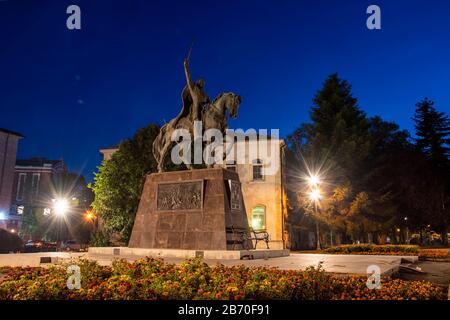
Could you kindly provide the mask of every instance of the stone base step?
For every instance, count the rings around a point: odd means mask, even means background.
[[[130,257],[129,256],[164,258],[180,258],[187,259],[192,258],[233,260],[248,259],[267,259],[271,258],[289,256],[289,249],[269,249],[247,250],[193,250],[171,249],[153,249],[139,248],[117,247],[90,247],[88,253],[90,255],[109,255],[120,258],[122,256]]]

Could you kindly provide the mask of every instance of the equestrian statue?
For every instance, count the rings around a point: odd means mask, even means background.
[[[214,128],[220,130],[224,136],[228,127],[227,118],[227,113],[231,118],[236,119],[238,108],[241,101],[240,96],[230,92],[220,94],[211,102],[204,89],[205,83],[202,78],[194,82],[192,81],[189,69],[189,55],[184,61],[184,69],[187,83],[182,92],[182,108],[180,113],[173,119],[164,125],[155,139],[153,143],[153,154],[157,163],[158,172],[165,172],[164,162],[166,157],[174,143],[171,138],[174,131],[178,129],[186,129],[193,136],[194,121],[202,121],[202,133],[207,130]],[[186,165],[191,170],[192,166]]]

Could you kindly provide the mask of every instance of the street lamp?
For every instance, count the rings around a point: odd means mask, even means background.
[[[408,217],[404,217],[404,219],[406,226],[406,242],[408,245],[410,241],[409,240],[409,232],[408,221]]]
[[[312,175],[308,177],[308,182],[310,186],[316,186],[320,184],[320,180],[318,176],[316,175]]]
[[[309,195],[311,200],[316,203],[317,202],[320,200],[321,196],[320,190],[318,189],[313,189],[310,193]]]
[[[57,216],[65,216],[67,212],[69,207],[69,203],[67,199],[61,198],[59,199],[53,199],[53,207],[54,211]]]
[[[95,216],[93,212],[89,210],[85,212],[85,217],[87,221],[92,222],[94,220]]]
[[[317,236],[316,248],[317,250],[321,250],[320,239],[320,234],[318,220],[318,203],[320,200],[322,196],[319,188],[320,180],[318,176],[316,175],[310,175],[308,178],[308,183],[311,190],[309,194],[310,199],[313,203],[314,202],[316,229],[316,238]]]
[[[67,199],[63,198],[58,198],[56,199],[52,199],[53,205],[53,211],[56,216],[60,218],[57,222],[58,226],[57,231],[57,243],[61,242],[60,241],[62,230],[62,220],[64,220],[69,209],[69,202]]]
[[[87,210],[84,214],[84,218],[88,223],[92,223],[93,228],[92,232],[96,232],[98,228],[98,220],[96,214],[91,210]]]

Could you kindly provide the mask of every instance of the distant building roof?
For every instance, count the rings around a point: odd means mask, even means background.
[[[119,145],[114,145],[116,146],[113,146],[101,148],[98,150],[114,150],[119,148]]]
[[[2,132],[13,135],[23,138],[24,136],[22,134],[9,130],[2,128],[0,128],[0,132]]]
[[[57,164],[63,163],[63,160],[51,160],[41,157],[33,157],[35,158],[25,159],[17,159],[16,162],[16,166],[22,166],[41,167],[51,167]]]

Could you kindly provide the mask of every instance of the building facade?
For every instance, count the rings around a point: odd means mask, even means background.
[[[284,150],[285,144],[283,140],[277,139],[260,138],[257,140],[251,140],[237,141],[234,145],[234,151],[236,155],[242,155],[235,158],[238,160],[226,161],[225,166],[227,169],[236,171],[239,176],[248,220],[251,227],[256,230],[264,230],[268,232],[270,237],[270,241],[269,245],[271,249],[281,249],[286,248],[286,240],[287,233],[285,224],[286,210],[285,196],[283,184],[283,168]],[[265,244],[259,241],[258,248],[265,248]],[[261,144],[266,144],[265,151],[260,150]]]
[[[13,186],[12,203],[8,224],[10,229],[18,230],[21,228],[22,218],[26,212],[34,212],[39,209],[44,215],[51,205],[51,201],[55,197],[53,180],[56,175],[67,172],[67,168],[63,160],[49,160],[45,158],[32,158],[30,159],[17,160],[15,165]]]
[[[0,228],[8,229],[8,219],[10,210],[13,191],[14,174],[14,170],[16,159],[18,141],[23,137],[21,134],[0,128]]]

